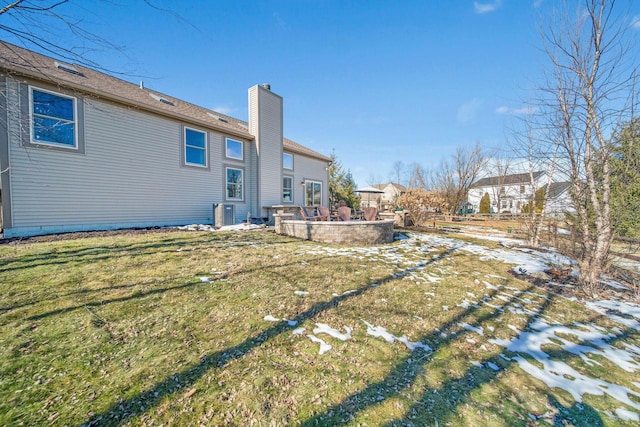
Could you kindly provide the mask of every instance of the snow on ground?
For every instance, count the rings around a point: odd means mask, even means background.
[[[588,365],[601,365],[605,361],[631,373],[640,371],[640,347],[624,342],[630,330],[640,332],[640,305],[616,301],[604,301],[585,303],[587,307],[617,322],[621,326],[609,330],[593,325],[582,324],[564,325],[560,319],[551,319],[541,313],[541,306],[548,297],[542,293],[524,292],[516,288],[489,283],[493,279],[505,279],[501,276],[493,275],[483,280],[478,279],[473,282],[493,292],[491,297],[487,294],[478,302],[475,294],[468,293],[466,298],[457,305],[464,309],[486,305],[502,313],[506,310],[530,319],[525,332],[509,324],[512,335],[510,339],[489,338],[489,343],[505,348],[500,358],[509,363],[516,363],[521,369],[549,386],[566,390],[579,403],[585,394],[598,395],[607,394],[627,406],[607,412],[608,416],[628,420],[640,420],[640,383],[635,382],[633,389],[579,372],[564,361],[556,360],[542,349],[557,347]],[[481,260],[493,259],[514,265],[514,272],[536,273],[551,268],[575,268],[576,262],[552,250],[541,251],[520,247],[516,241],[508,241],[504,248],[490,248],[452,238],[433,235],[408,233],[392,246],[370,247],[349,247],[311,246],[307,252],[339,257],[345,256],[364,261],[388,263],[398,269],[391,277],[411,280],[415,284],[429,284],[442,279],[437,275],[456,275],[455,266],[439,265],[440,261],[448,259],[447,255],[433,255],[433,251],[444,248],[453,251],[463,251],[478,255]],[[367,334],[391,343],[402,342],[411,350],[418,348],[433,351],[427,344],[409,341],[405,335],[398,337],[390,333],[383,326],[376,326],[363,320],[367,328]],[[495,329],[491,326],[473,325],[461,322],[440,333],[443,338],[463,332],[484,337],[486,328],[493,335]],[[319,323],[313,333],[325,332],[336,339],[351,334],[350,328],[346,334]],[[497,371],[501,369],[496,363],[472,361],[472,365]],[[315,342],[319,342],[321,355],[330,350],[330,345],[312,335],[307,335]],[[470,336],[466,336],[468,342],[477,342]],[[442,310],[450,310],[449,306],[442,306]],[[347,291],[341,295],[347,295],[354,291]],[[480,348],[486,350],[484,343]]]
[[[175,227],[178,229],[185,231],[238,231],[253,230],[257,229],[264,228],[264,225],[249,224],[245,223],[223,226],[219,228],[215,228],[214,226],[206,224],[193,224],[182,226]]]
[[[425,351],[432,351],[431,347],[421,342],[411,342],[405,334],[400,337],[395,336],[387,331],[386,328],[379,326],[375,326],[363,320],[362,321],[367,327],[367,334],[375,337],[379,337],[390,343],[394,343],[396,341],[403,343],[409,350],[413,351],[419,348]]]

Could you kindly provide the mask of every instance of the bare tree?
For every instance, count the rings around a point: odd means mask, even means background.
[[[557,15],[557,21],[546,25],[547,30],[543,33],[546,53],[550,63],[549,78],[542,91],[546,96],[540,106],[548,120],[548,128],[557,130],[549,136],[547,142],[556,146],[560,155],[558,170],[567,176],[572,183],[572,192],[577,218],[576,225],[579,229],[581,250],[579,256],[580,280],[586,292],[592,293],[597,290],[601,273],[606,269],[613,235],[611,207],[611,133],[624,121],[629,121],[629,116],[634,110],[630,104],[633,99],[635,70],[629,59],[625,31],[629,24],[617,12],[615,0],[584,0],[574,14],[563,12]]]
[[[412,163],[409,167],[409,171],[408,188],[421,188],[426,189],[428,185],[428,173],[418,162]]]
[[[107,70],[98,63],[90,59],[90,52],[99,49],[106,49],[122,51],[122,47],[116,45],[110,41],[93,33],[82,26],[80,21],[70,15],[69,0],[17,0],[7,4],[0,9],[0,33],[12,37],[29,50],[38,50],[66,61],[103,71],[114,72],[113,70]],[[68,39],[68,36],[73,36],[82,41],[74,46],[66,46],[62,40]]]
[[[442,161],[438,169],[432,174],[431,181],[433,189],[439,192],[445,199],[449,208],[450,213],[453,215],[460,206],[460,203],[466,200],[468,191],[471,185],[477,180],[487,161],[487,158],[478,142],[472,147],[459,147],[453,155],[448,159]]]
[[[393,183],[402,184],[403,182],[403,176],[405,173],[405,166],[403,162],[401,161],[395,161],[392,166],[392,170],[390,174],[391,179]]]
[[[546,214],[546,208],[551,186],[553,182],[557,163],[558,147],[552,144],[544,144],[544,137],[549,135],[542,129],[538,128],[538,118],[531,113],[521,120],[519,129],[513,131],[513,138],[508,143],[516,158],[524,159],[529,188],[525,190],[528,197],[528,203],[521,211],[524,215],[524,223],[528,232],[528,244],[533,247],[539,247],[541,234]],[[545,172],[542,181],[537,180],[540,171]],[[541,198],[536,197],[541,194]]]
[[[15,0],[4,2],[4,6],[0,6],[0,39],[7,40],[14,40],[14,44],[18,44],[27,49],[38,51],[46,55],[50,55],[62,60],[111,74],[126,75],[132,75],[132,73],[108,68],[91,58],[93,53],[106,50],[118,52],[125,56],[124,46],[118,45],[111,40],[101,36],[87,28],[76,12],[85,10],[87,2],[72,2],[68,0]],[[184,19],[175,11],[157,6],[153,0],[137,0],[142,2],[151,10],[171,15],[181,23],[198,31],[191,23]],[[110,5],[117,5],[110,0],[93,0],[94,3],[104,3]]]
[[[498,215],[502,212],[507,210],[510,212],[513,207],[513,200],[515,195],[510,193],[513,191],[511,186],[507,186],[507,182],[508,176],[512,171],[513,164],[511,159],[504,153],[500,153],[499,155],[494,155],[492,159],[490,160],[492,173],[491,174],[495,180],[495,184],[492,188],[492,194],[490,194],[490,200],[496,204],[496,211]]]

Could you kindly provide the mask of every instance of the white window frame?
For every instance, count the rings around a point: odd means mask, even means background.
[[[309,180],[305,180],[304,200],[305,206],[321,206],[323,202],[323,183],[320,181]],[[313,200],[309,200],[307,196],[307,189],[309,185],[315,186],[314,185],[318,183],[320,187],[319,191],[320,199],[318,203],[316,204],[313,203]]]
[[[226,200],[233,201],[244,201],[244,170],[240,168],[234,167],[225,167],[225,196]],[[229,187],[228,174],[230,170],[238,171],[241,173],[240,192],[241,193],[239,198],[235,197],[229,197]]]
[[[208,168],[208,137],[207,132],[192,127],[184,126],[183,135],[183,147],[184,163],[186,166],[190,166],[204,168]],[[204,151],[204,164],[188,162],[187,159],[187,148],[190,148]],[[189,131],[196,132],[204,135],[204,148],[187,144],[187,132]]]
[[[241,160],[242,161],[244,157],[244,145],[243,141],[238,140],[230,138],[225,138],[225,157],[231,159],[237,160]],[[238,143],[240,146],[240,156],[238,157],[230,155],[229,144],[229,142]]]
[[[70,150],[78,150],[79,146],[79,134],[78,105],[77,98],[57,92],[33,86],[29,86],[29,115],[30,119],[29,140],[31,144],[38,145],[43,145]],[[35,124],[34,117],[42,117],[62,121],[68,123],[72,123],[74,126],[73,145],[65,144],[52,141],[38,140],[34,139],[35,133]],[[71,100],[73,104],[73,121],[52,116],[48,116],[34,112],[33,90],[40,92],[47,93],[62,98]]]
[[[294,199],[294,190],[293,186],[294,178],[291,176],[283,176],[282,191],[282,199],[283,203],[293,203]],[[290,183],[290,187],[288,188],[290,192],[290,200],[285,199],[285,189],[288,189],[285,186],[284,181],[289,179]]]
[[[283,153],[283,169],[289,170],[293,170],[294,168],[294,155],[290,153],[284,152]],[[290,157],[291,161],[291,167],[287,167],[285,164],[285,156],[286,156]]]

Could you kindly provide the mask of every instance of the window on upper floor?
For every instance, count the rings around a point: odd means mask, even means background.
[[[232,159],[243,160],[243,142],[228,138],[226,138],[226,157]]]
[[[293,202],[293,178],[291,177],[283,177],[283,197],[282,195],[283,202],[289,202],[287,203]]]
[[[75,97],[68,96],[46,90],[29,87],[29,100],[31,120],[30,139],[32,144],[42,144],[74,149],[78,149],[78,126],[77,101]]]
[[[504,187],[500,187],[500,191],[499,189],[500,195],[505,195],[506,193],[506,188]]]
[[[227,200],[243,200],[243,169],[229,168],[229,166],[226,170],[226,196]]]
[[[192,128],[184,127],[184,157],[186,165],[192,166],[207,167],[207,140],[206,133]]]
[[[293,154],[287,153],[283,153],[283,167],[284,169],[293,170],[294,165],[293,162]]]
[[[525,192],[525,185],[521,185],[520,188],[520,194],[524,194]]]

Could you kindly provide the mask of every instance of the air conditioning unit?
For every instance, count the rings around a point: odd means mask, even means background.
[[[235,205],[231,204],[213,204],[213,217],[214,221],[213,223],[214,227],[219,228],[223,226],[235,224]]]

